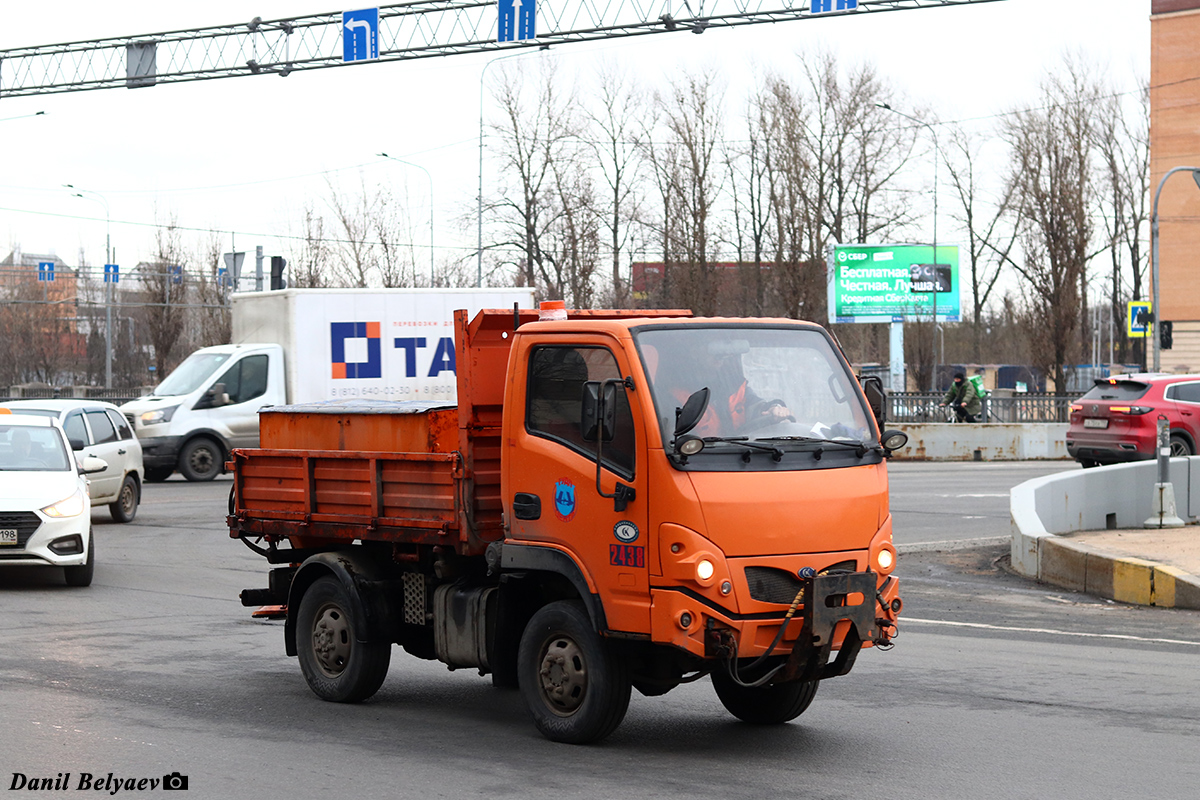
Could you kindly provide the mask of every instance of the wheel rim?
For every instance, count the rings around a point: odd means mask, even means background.
[[[119,504],[123,515],[128,516],[132,514],[135,508],[136,494],[133,484],[127,481],[123,485],[119,499]]]
[[[565,636],[557,636],[547,641],[544,647],[539,670],[539,683],[543,700],[550,710],[560,716],[570,716],[578,710],[586,697],[588,680],[587,665],[582,650],[574,640]]]
[[[328,677],[333,678],[340,676],[349,663],[352,637],[347,617],[341,608],[335,604],[326,604],[320,608],[313,623],[312,642],[311,646],[319,669]]]
[[[1186,444],[1186,443],[1178,439],[1173,439],[1170,444],[1171,456],[1175,457],[1182,456],[1190,456],[1190,450]]]
[[[189,457],[188,462],[193,472],[199,475],[208,475],[213,469],[215,461],[214,455],[211,449],[207,447],[198,447],[193,450]]]

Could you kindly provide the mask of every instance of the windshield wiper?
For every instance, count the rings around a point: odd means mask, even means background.
[[[791,441],[824,445],[835,445],[855,449],[858,458],[862,458],[869,452],[877,450],[861,441],[853,441],[804,436],[777,436],[775,437],[759,437],[759,441]],[[816,459],[820,460],[822,448],[818,448],[815,452]]]
[[[751,449],[770,452],[774,461],[779,463],[782,459],[784,454],[780,448],[772,446],[757,444],[748,440],[747,437],[704,437],[703,441],[706,443],[727,443],[739,445]],[[748,464],[750,460],[750,452],[743,453],[743,461]]]

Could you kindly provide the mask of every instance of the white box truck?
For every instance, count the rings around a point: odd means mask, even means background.
[[[533,307],[533,289],[510,289],[294,289],[234,295],[232,303],[232,344],[203,348],[189,355],[152,393],[120,407],[142,443],[146,481],[163,481],[177,469],[187,480],[206,481],[221,473],[231,448],[259,446],[258,411],[264,407],[345,398],[456,403],[456,371],[452,312],[466,308],[472,315],[485,308]]]

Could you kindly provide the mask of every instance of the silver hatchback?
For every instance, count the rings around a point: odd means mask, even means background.
[[[105,472],[92,476],[89,489],[92,507],[108,505],[112,518],[118,522],[128,522],[134,519],[139,504],[144,472],[141,444],[116,406],[110,403],[83,399],[32,399],[11,401],[2,404],[14,413],[58,419],[74,451],[84,456],[94,456],[104,460],[109,466]]]

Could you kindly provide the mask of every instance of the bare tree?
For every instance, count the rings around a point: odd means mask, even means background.
[[[1010,206],[1015,185],[1011,180],[1003,189],[999,198],[989,205],[983,198],[976,167],[980,156],[978,142],[960,126],[951,129],[949,146],[942,154],[959,211],[953,215],[967,234],[967,267],[972,308],[970,323],[972,327],[972,358],[977,364],[983,361],[984,309],[1001,274],[1004,263],[1008,260],[1017,241],[1017,227],[1010,224]]]
[[[327,180],[330,195],[328,201],[341,236],[335,250],[336,270],[341,284],[358,288],[365,288],[372,285],[372,277],[377,265],[376,247],[372,239],[374,231],[373,221],[378,215],[382,201],[380,193],[367,187],[365,179],[360,175],[360,191],[347,197]]]
[[[1076,63],[1068,59],[1064,73],[1047,78],[1043,85],[1041,107],[1014,112],[1003,124],[1003,135],[1011,149],[1009,184],[1012,194],[1012,207],[1022,227],[1023,260],[1007,259],[1023,278],[1027,301],[1038,324],[1032,335],[1034,364],[1053,374],[1057,393],[1066,391],[1065,365],[1076,357],[1092,230],[1090,211],[1094,198],[1092,152],[1095,134],[1092,111],[1098,96],[1090,74]]]
[[[325,288],[333,285],[333,277],[330,269],[333,256],[331,244],[325,237],[325,219],[314,208],[310,202],[304,207],[303,234],[289,254],[290,277],[289,285],[295,288]]]
[[[231,308],[228,302],[228,293],[233,288],[221,280],[220,270],[223,265],[223,243],[214,233],[203,244],[200,256],[196,261],[200,266],[196,271],[190,286],[192,297],[196,304],[193,316],[194,323],[190,326],[194,332],[192,345],[198,347],[230,343],[232,331]]]
[[[577,126],[571,111],[577,104],[571,92],[561,93],[554,68],[547,69],[539,76],[532,104],[525,95],[522,68],[502,69],[502,80],[494,96],[501,109],[503,122],[494,127],[501,140],[502,158],[506,166],[503,174],[516,176],[517,186],[505,191],[496,206],[501,210],[507,232],[503,244],[521,255],[509,262],[521,275],[526,285],[535,286],[541,278],[545,291],[561,297],[563,283],[556,278],[559,268],[552,263],[554,247],[544,240],[556,224],[565,206],[553,197],[556,190],[555,169],[565,174],[575,168]]]
[[[1122,362],[1131,357],[1141,361],[1144,354],[1144,338],[1131,343],[1125,335],[1125,299],[1142,300],[1146,254],[1142,246],[1142,234],[1150,216],[1149,131],[1149,86],[1144,83],[1132,110],[1120,94],[1112,93],[1099,104],[1096,116],[1096,145],[1102,165],[1099,182],[1102,187],[1100,209],[1105,222],[1111,269],[1109,296],[1112,319],[1121,336],[1117,356]]]
[[[154,351],[156,374],[161,380],[178,362],[175,351],[184,329],[187,280],[187,259],[177,222],[173,219],[167,224],[157,228],[155,240],[155,255],[150,262],[139,265],[140,279],[144,292],[143,322]]]
[[[630,301],[629,287],[622,277],[621,260],[631,241],[633,220],[637,218],[639,201],[636,188],[637,149],[635,139],[635,126],[645,109],[646,102],[642,93],[633,83],[628,73],[609,63],[602,67],[597,77],[599,85],[598,108],[586,113],[593,131],[598,132],[597,139],[589,143],[607,189],[607,208],[601,219],[611,252],[611,279],[612,305],[619,308],[628,306]]]
[[[678,302],[703,314],[715,314],[716,283],[712,261],[712,252],[718,239],[719,227],[714,212],[722,184],[715,153],[723,135],[722,122],[723,94],[717,85],[715,73],[708,71],[685,77],[677,82],[670,96],[655,95],[665,134],[676,146],[673,151],[677,159],[665,174],[672,183],[670,198],[679,205],[668,233],[678,250],[673,287]]]

